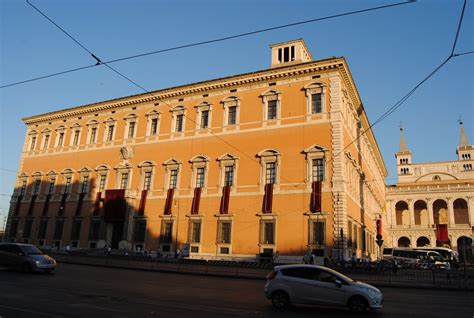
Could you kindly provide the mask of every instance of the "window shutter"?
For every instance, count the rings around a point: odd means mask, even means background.
[[[271,183],[265,185],[265,192],[263,205],[263,209],[262,209],[264,213],[272,213],[272,209],[273,193],[273,184]]]
[[[47,194],[45,200],[45,202],[43,206],[42,216],[46,216],[48,212],[50,200],[52,195],[51,194]]]
[[[231,186],[228,185],[223,187],[223,195],[221,199],[220,209],[220,213],[223,214],[227,214],[229,209],[229,205],[230,195]]]
[[[86,193],[81,192],[79,195],[79,199],[76,209],[75,215],[78,216],[81,214],[82,204],[83,206],[83,201],[85,194]]]
[[[102,200],[101,196],[101,192],[98,192],[96,198],[94,205],[93,215],[96,216],[100,215],[99,214],[100,208],[100,203]]]
[[[68,195],[67,193],[63,193],[61,198],[60,205],[58,213],[59,216],[63,216],[65,214],[66,200]]]
[[[37,196],[38,195],[34,194],[31,199],[30,206],[29,204],[28,214],[29,216],[32,215],[35,204],[35,203]]]

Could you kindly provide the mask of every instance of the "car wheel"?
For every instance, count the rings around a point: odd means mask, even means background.
[[[272,302],[272,305],[277,309],[282,310],[288,308],[291,304],[290,298],[289,297],[287,293],[283,291],[277,291],[273,293],[271,298]]]
[[[367,302],[363,297],[359,296],[355,296],[351,298],[350,298],[347,305],[348,305],[349,310],[352,312],[356,312],[358,313],[366,311],[366,310],[368,306]]]
[[[27,273],[31,273],[32,269],[30,264],[28,263],[23,263],[21,268],[22,270],[22,272]]]

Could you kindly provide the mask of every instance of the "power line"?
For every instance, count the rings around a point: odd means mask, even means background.
[[[24,80],[0,86],[0,88],[4,88],[44,79],[94,67],[103,64],[109,64],[132,59],[183,49],[193,47],[219,42],[257,34],[300,25],[317,22],[330,19],[384,9],[397,6],[413,3],[416,1],[410,0],[393,4],[369,8],[318,18],[266,28],[215,39],[197,42],[164,49],[139,54],[103,62],[95,55],[76,39],[57,24],[27,0],[26,2],[74,41],[91,55],[95,59],[97,63],[51,74]]]
[[[2,168],[0,168],[0,170],[14,173],[17,173],[18,171],[8,169]]]
[[[473,54],[474,52],[474,51],[470,51],[461,53],[455,54],[453,54],[453,57],[457,57],[469,54]]]
[[[466,5],[467,1],[468,0],[464,0],[464,2],[460,18],[457,29],[456,33],[455,38],[452,49],[450,56],[453,56],[456,46],[460,31],[464,15]]]

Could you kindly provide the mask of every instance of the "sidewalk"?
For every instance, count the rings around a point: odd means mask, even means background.
[[[106,256],[77,256],[62,254],[51,255],[60,263],[66,263],[117,268],[175,273],[229,277],[265,280],[266,276],[275,265],[269,263],[214,261],[180,259],[158,259],[147,256],[120,256],[116,255]],[[369,271],[361,268],[354,270],[344,270],[343,273],[354,279],[368,283],[378,287],[397,287],[410,288],[460,290],[474,290],[474,270],[468,270],[465,275],[462,270],[437,270],[403,269],[395,273],[391,272]]]

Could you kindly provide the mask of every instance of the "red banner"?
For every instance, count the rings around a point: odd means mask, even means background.
[[[223,195],[221,199],[220,209],[220,213],[223,214],[227,214],[229,209],[229,205],[230,195],[231,186],[227,186],[229,185],[223,187]]]
[[[115,190],[106,190],[105,196],[104,217],[105,222],[117,222],[125,220],[125,189],[117,189]]]
[[[316,212],[321,212],[321,182],[319,181],[314,181],[312,184],[312,189],[310,207],[311,212],[315,213]]]
[[[172,210],[172,205],[174,193],[174,189],[170,188],[172,189],[168,189],[167,194],[166,202],[165,205],[164,214],[167,215],[171,214]]]
[[[146,203],[148,190],[142,190],[140,202],[138,211],[138,215],[144,215]]]
[[[201,195],[201,189],[203,189],[199,187],[194,189],[194,195],[192,203],[191,212],[193,214],[199,214],[199,210]]]
[[[443,244],[441,243],[445,243],[449,242],[447,224],[438,224],[436,225],[437,229],[437,242]]]
[[[102,200],[101,193],[102,192],[98,192],[96,198],[94,205],[93,216],[98,216],[100,211],[100,204]]]
[[[272,209],[273,193],[273,184],[266,184],[265,187],[265,192],[263,204],[263,209],[262,209],[264,213],[272,213]]]

